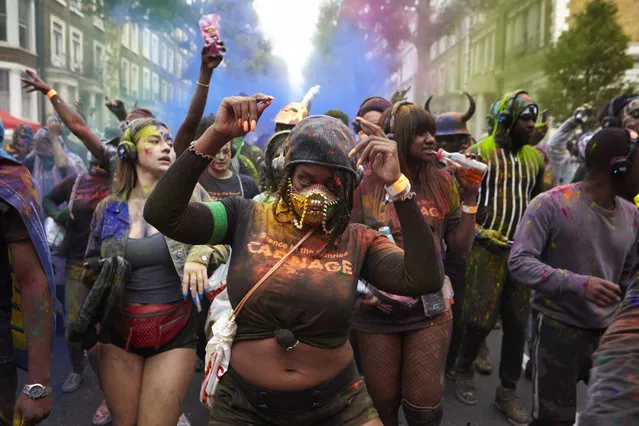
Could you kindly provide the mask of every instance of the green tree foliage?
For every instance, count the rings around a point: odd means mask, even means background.
[[[570,116],[575,108],[587,102],[593,104],[599,111],[613,97],[631,90],[631,86],[624,80],[625,72],[633,66],[633,60],[626,53],[630,39],[617,22],[617,6],[607,0],[593,0],[588,3],[583,11],[576,15],[572,28],[562,34],[555,45],[546,54],[543,63],[543,69],[548,80],[546,87],[540,91],[540,104],[548,107],[552,115],[561,122]]]

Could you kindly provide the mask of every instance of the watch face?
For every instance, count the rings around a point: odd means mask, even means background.
[[[36,399],[42,397],[45,389],[41,386],[37,385],[34,385],[29,391],[29,396],[34,399]]]

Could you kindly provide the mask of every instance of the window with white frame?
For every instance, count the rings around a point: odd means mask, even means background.
[[[134,64],[131,64],[131,82],[130,91],[132,96],[137,97],[139,96],[139,80],[140,78],[139,73],[139,69],[138,65]]]
[[[166,70],[167,68],[167,47],[165,43],[162,43],[161,46],[161,64],[162,68]]]
[[[167,103],[168,101],[168,88],[167,81],[163,79],[162,78],[161,85],[161,99],[163,103]]]
[[[0,0],[0,41],[7,41],[7,0]]]
[[[128,60],[122,57],[121,62],[121,84],[123,93],[128,96],[130,88],[130,64]]]
[[[133,23],[131,25],[130,43],[130,47],[131,51],[137,54],[139,54],[139,28],[137,24]]]
[[[70,7],[71,11],[80,16],[83,17],[84,15],[82,12],[82,0],[71,0],[70,5]]]
[[[142,34],[142,53],[145,58],[150,59],[151,57],[150,53],[151,49],[150,50],[151,40],[151,33],[149,29],[148,28],[144,28]]]
[[[0,69],[0,108],[6,111],[10,111],[10,96],[9,75],[9,70],[5,69]]]
[[[65,22],[56,17],[51,14],[51,57],[52,65],[56,67],[62,67],[65,65],[66,49],[66,26]]]
[[[151,80],[150,71],[148,68],[144,67],[143,68],[142,76],[143,80],[143,97],[144,99],[148,99],[150,98],[151,86]]]
[[[157,73],[153,72],[152,75],[152,96],[153,100],[157,100],[159,96],[159,89],[160,91],[159,84],[159,77]]]
[[[174,52],[173,50],[169,48],[167,52],[167,68],[168,72],[172,74],[174,71]]]
[[[174,100],[174,88],[172,84],[170,82],[168,85],[168,98],[169,102],[173,102]]]
[[[100,43],[94,41],[93,50],[93,56],[94,78],[103,83],[106,81],[105,64],[106,63],[105,52],[106,52],[104,46]]]
[[[92,0],[94,12],[93,15],[93,25],[102,30],[104,30],[104,28],[103,13],[97,13],[98,6],[103,8],[103,0]]]
[[[82,72],[83,64],[83,35],[81,31],[74,27],[70,27],[71,45],[70,44],[71,50],[71,71]]]
[[[27,1],[20,1],[18,4],[18,14],[19,36],[19,43],[20,47],[26,50],[31,50],[31,40],[29,26],[31,14],[31,2]]]
[[[122,27],[121,40],[122,46],[129,48],[130,44],[130,23],[126,22]]]
[[[159,64],[159,40],[157,36],[158,35],[152,34],[151,37],[151,59],[155,64]]]

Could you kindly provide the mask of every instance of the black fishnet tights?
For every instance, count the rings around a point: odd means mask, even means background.
[[[402,398],[419,407],[434,407],[440,402],[444,388],[444,368],[452,330],[452,320],[449,318],[423,330],[393,334],[376,334],[357,332],[357,337],[360,350],[362,372],[366,379],[366,385],[382,421],[385,426],[398,426],[398,411]]]

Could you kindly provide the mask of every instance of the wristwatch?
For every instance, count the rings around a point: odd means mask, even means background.
[[[30,384],[25,385],[22,392],[30,398],[30,399],[37,400],[50,396],[52,394],[52,390],[51,386],[45,386],[38,383]]]

